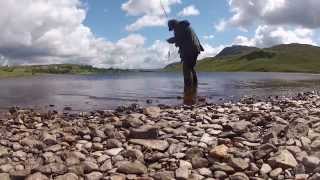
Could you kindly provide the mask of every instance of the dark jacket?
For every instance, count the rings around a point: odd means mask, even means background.
[[[180,56],[182,61],[184,61],[188,59],[188,57],[191,57],[199,55],[204,49],[201,44],[197,36],[191,27],[189,22],[185,20],[186,21],[180,21],[174,30],[174,34],[175,36],[169,39],[168,38],[168,42],[176,45],[179,49]]]

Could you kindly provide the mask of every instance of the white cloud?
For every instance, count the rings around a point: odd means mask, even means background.
[[[181,0],[160,0],[162,1],[156,0],[128,0],[127,2],[122,4],[122,10],[126,12],[128,16],[138,16],[138,19],[133,23],[127,26],[126,29],[129,31],[136,31],[143,28],[148,27],[161,26],[165,26],[166,24],[167,19],[165,15],[163,8],[168,14],[172,11],[171,10],[170,6],[181,3]]]
[[[136,31],[145,27],[163,26],[165,26],[167,22],[167,19],[163,17],[159,16],[151,15],[145,15],[137,20],[137,21],[132,24],[126,26],[126,30],[129,31]]]
[[[315,29],[320,27],[320,0],[229,0],[229,4],[233,15],[230,19],[220,22],[217,27],[218,30],[223,30],[224,28],[229,26],[245,28],[255,23],[262,23],[268,25],[294,25],[301,26],[306,28]]]
[[[122,10],[124,10],[128,15],[135,16],[139,16],[147,14],[150,15],[164,15],[163,12],[162,6],[163,4],[163,7],[169,14],[171,11],[170,5],[179,4],[181,3],[181,0],[136,0],[128,0],[126,3],[122,4]]]
[[[184,9],[178,13],[178,16],[186,17],[187,16],[195,16],[200,15],[200,11],[193,5],[191,5],[186,7]]]
[[[35,1],[31,0],[12,0],[10,1],[1,1],[0,5],[2,9],[0,12],[0,25],[1,29],[0,38],[0,54],[13,62],[24,63],[20,60],[24,59],[30,62],[40,62],[44,59],[54,59],[58,61],[64,59],[71,57],[78,57],[79,59],[91,57],[96,55],[96,51],[93,47],[95,42],[100,40],[95,38],[90,29],[82,24],[86,16],[85,10],[80,7],[81,5],[78,0],[59,0],[51,1],[39,0]]]
[[[262,47],[268,47],[279,44],[299,43],[304,44],[311,44],[315,45],[317,44],[313,40],[314,31],[309,29],[303,28],[295,28],[293,29],[288,27],[276,26],[260,25],[257,29],[253,38],[243,37],[245,36],[239,36],[235,39],[233,44]]]
[[[223,19],[219,21],[220,22],[215,25],[215,29],[220,32],[224,31],[227,25],[227,21],[226,21]]]
[[[165,66],[170,63],[178,61],[177,50],[173,48],[169,48],[169,44],[163,41],[158,40],[154,42],[151,46],[145,48],[144,39],[141,35],[134,34],[122,39],[117,42],[112,44],[107,48],[105,48],[107,56],[106,56],[104,61],[102,61],[97,65],[102,67],[106,67],[111,66],[117,68],[131,68],[129,69],[138,68],[161,68]],[[168,55],[169,49],[171,52],[170,58]]]
[[[166,42],[160,41],[155,41],[149,48],[145,43],[146,39],[142,35],[136,34],[129,35],[115,42],[111,42],[101,38],[97,38],[92,32],[90,28],[84,25],[83,22],[86,16],[86,11],[79,0],[56,0],[52,1],[44,0],[12,0],[8,1],[0,1],[0,25],[1,29],[0,38],[0,65],[15,64],[41,64],[64,63],[75,63],[88,64],[100,67],[135,68],[160,68],[175,60],[167,58],[167,53],[170,47]]]
[[[216,37],[213,35],[206,35],[202,37],[204,38],[203,39],[207,40],[214,39]]]
[[[198,59],[202,59],[208,57],[212,57],[216,56],[219,52],[223,50],[224,47],[225,49],[225,46],[223,45],[219,45],[221,46],[214,47],[211,45],[207,43],[204,43],[203,46],[205,50],[205,51],[200,54]]]

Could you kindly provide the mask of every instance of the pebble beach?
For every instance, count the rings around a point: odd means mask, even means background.
[[[90,112],[69,113],[53,111],[41,112],[26,109],[12,108],[0,117],[0,180],[123,180],[128,179],[153,180],[200,180],[204,179],[209,180],[271,180],[275,179],[284,180],[320,180],[320,96],[314,92],[309,93],[300,93],[293,97],[273,97],[263,100],[245,98],[235,103],[213,104],[204,104],[193,106],[163,106],[141,107],[137,106],[121,107],[114,110],[102,110]]]

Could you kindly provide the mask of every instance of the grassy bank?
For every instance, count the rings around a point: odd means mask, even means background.
[[[0,77],[11,77],[28,76],[46,74],[66,74],[85,75],[101,74],[106,73],[127,72],[128,70],[109,69],[97,68],[87,65],[64,64],[58,64],[60,65],[46,65],[24,66],[2,67],[0,67]]]
[[[219,56],[198,61],[196,69],[199,71],[208,72],[290,72],[313,73],[320,73],[320,48],[315,46],[308,45],[294,44],[288,45],[280,45],[270,48],[250,50],[230,55],[226,54],[222,56]],[[171,64],[166,67],[163,71],[177,71],[181,69],[181,64]]]

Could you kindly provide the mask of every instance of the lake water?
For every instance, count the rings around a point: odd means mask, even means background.
[[[44,107],[48,107],[55,104],[54,108],[60,110],[67,106],[71,106],[73,110],[86,111],[97,109],[112,109],[120,105],[127,105],[135,103],[145,105],[147,100],[152,100],[153,104],[168,104],[175,105],[184,103],[178,97],[183,97],[183,78],[181,73],[170,73],[148,72],[146,73],[125,73],[109,75],[85,76],[63,75],[55,75],[13,78],[0,79],[0,109],[5,109],[9,107],[15,106],[35,108]],[[198,95],[207,97],[209,102],[218,103],[223,99],[225,101],[230,100],[234,100],[246,95],[251,96],[266,97],[272,95],[295,95],[297,92],[318,90],[320,86],[320,75],[306,74],[264,73],[199,73],[199,82]]]

